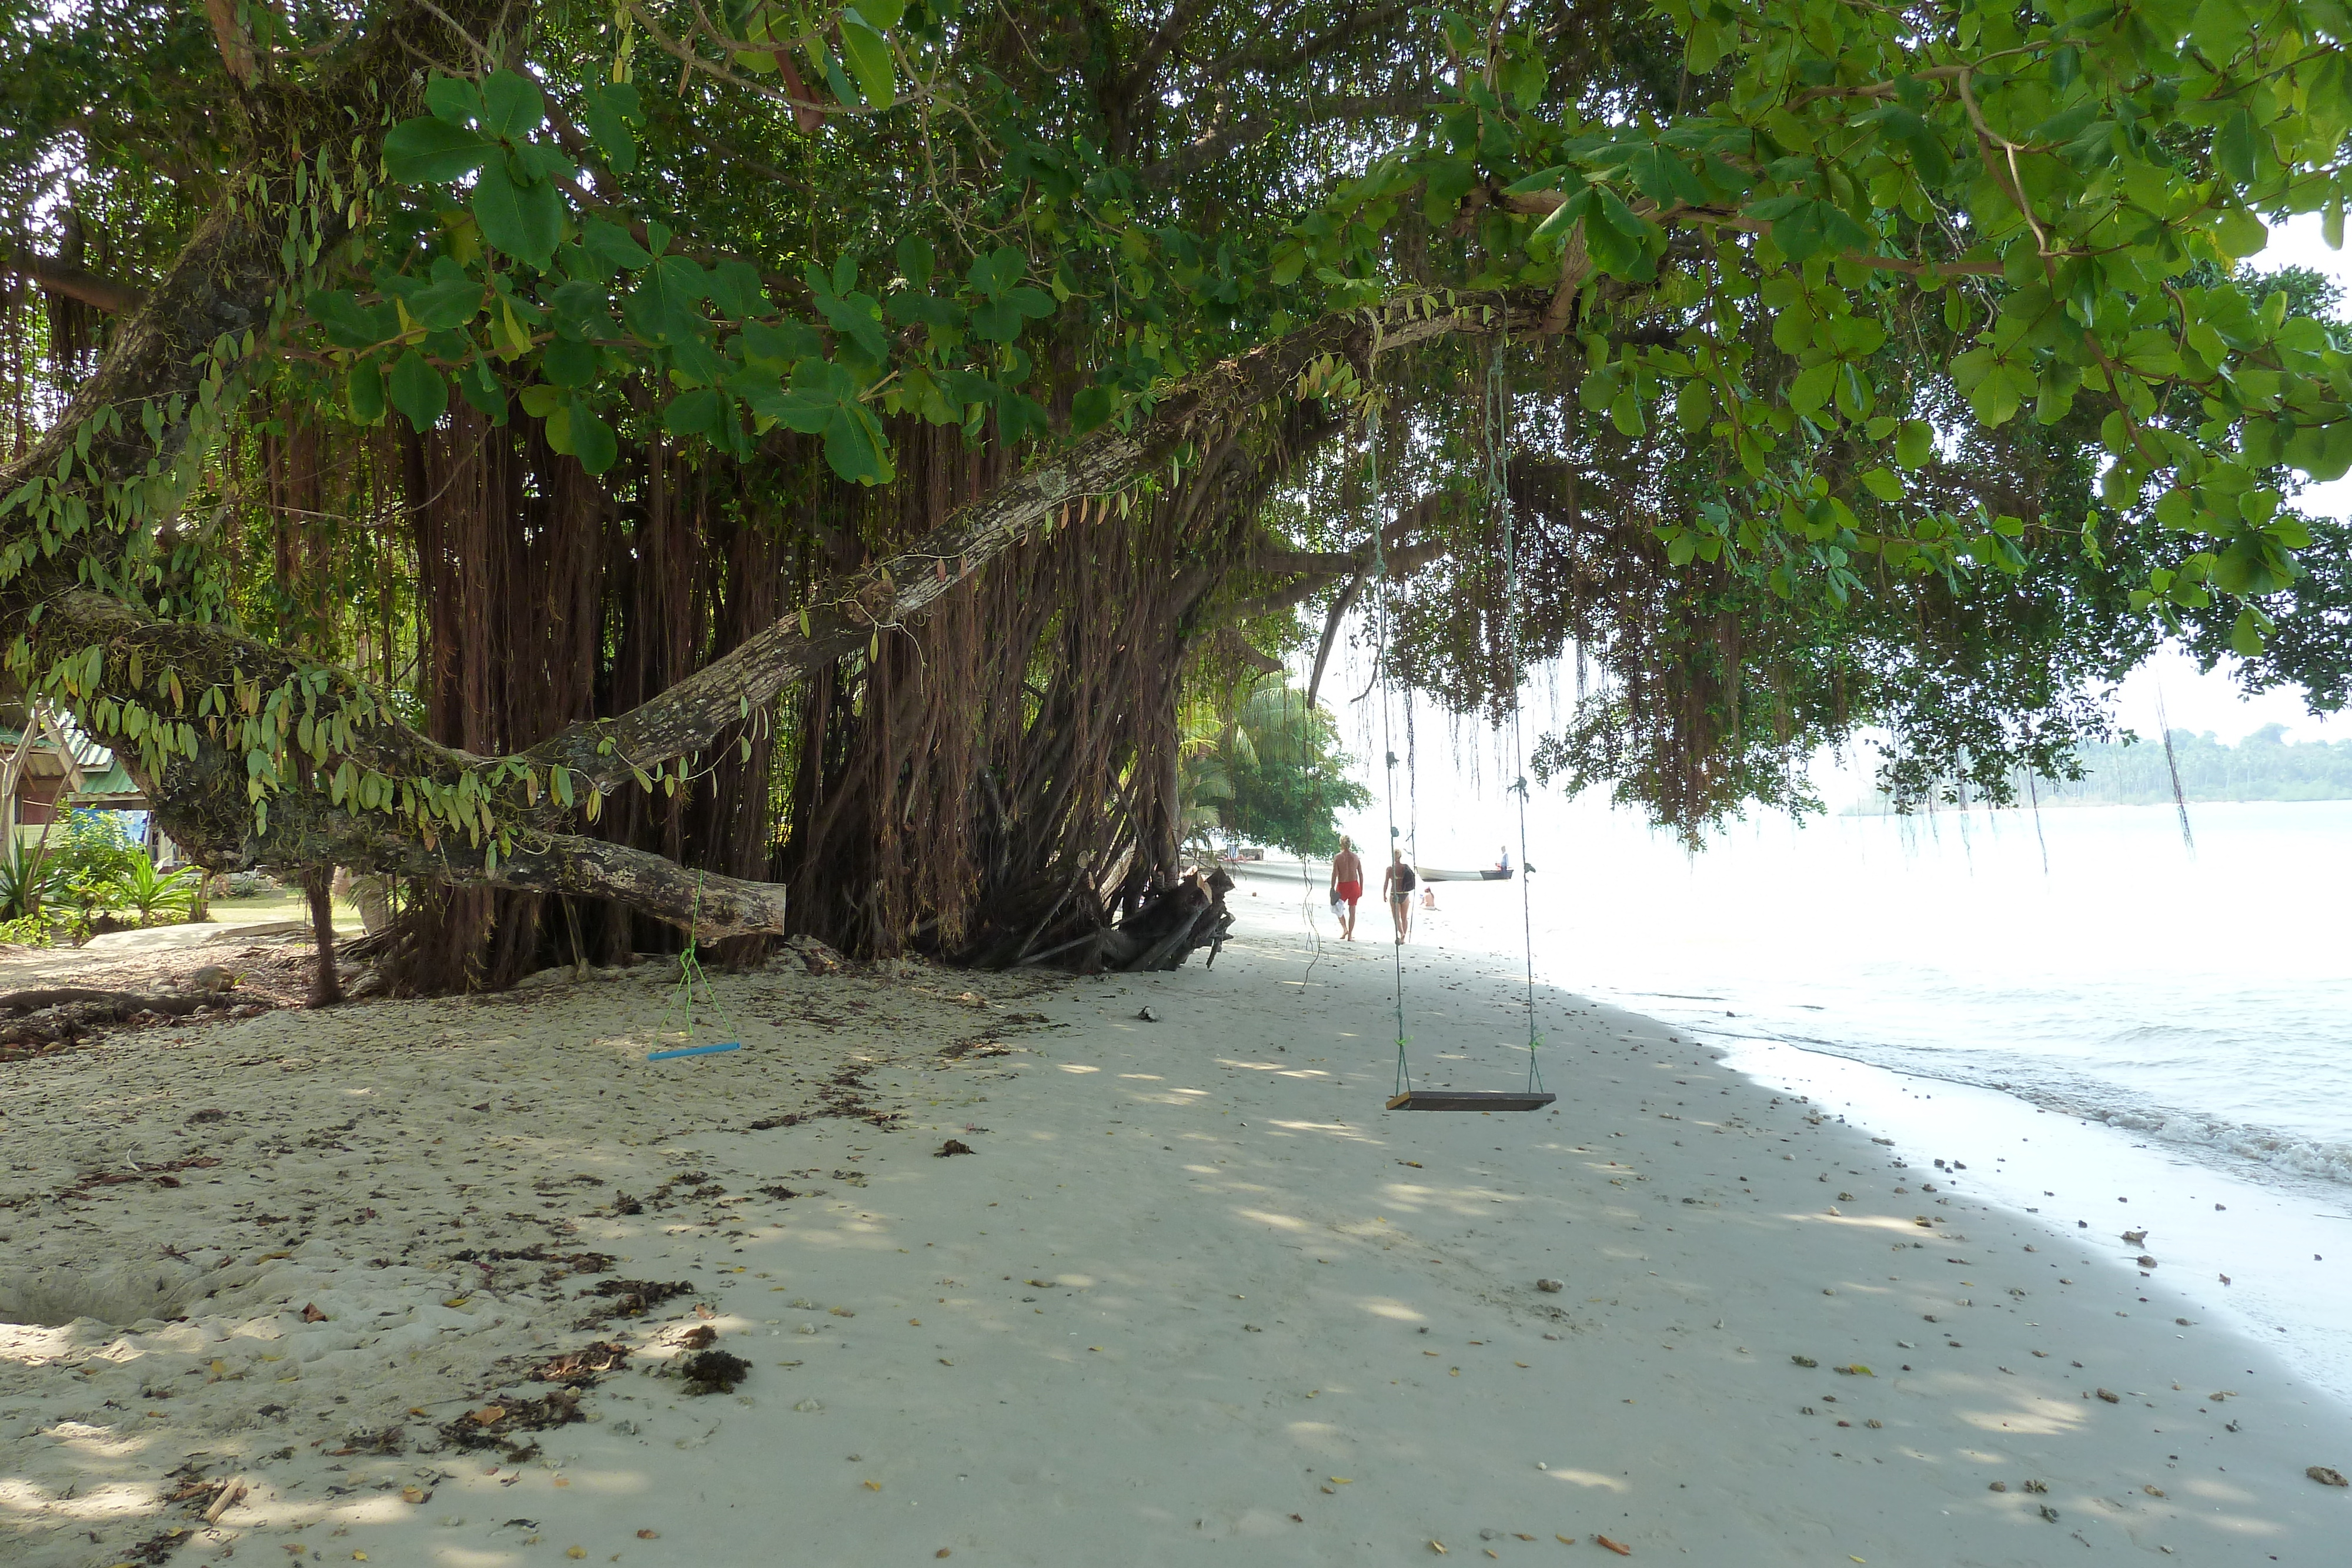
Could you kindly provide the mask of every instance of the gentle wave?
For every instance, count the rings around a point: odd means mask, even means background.
[[[1999,1065],[1970,1062],[1953,1051],[1871,1048],[1768,1029],[1733,1031],[1707,1020],[1673,1020],[1688,1033],[1725,1039],[1768,1039],[1802,1051],[1833,1056],[1917,1077],[2000,1091],[2052,1112],[2144,1134],[2187,1150],[2242,1159],[2284,1172],[2352,1185],[2352,1143],[2320,1139],[2176,1109],[2116,1103],[2112,1085],[2085,1081],[2070,1083],[2040,1076],[2025,1079],[2005,1073]]]

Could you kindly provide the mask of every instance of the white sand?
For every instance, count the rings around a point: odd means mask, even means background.
[[[25,1564],[322,1561],[481,1568],[574,1558],[635,1563],[1145,1563],[1182,1556],[1269,1563],[1573,1557],[1609,1561],[1593,1538],[1703,1563],[2088,1563],[2170,1552],[2192,1563],[2344,1563],[2352,1496],[2305,1478],[2307,1465],[2352,1470],[2352,1422],[2243,1336],[2205,1325],[2118,1241],[1928,1189],[1925,1161],[1737,1079],[1639,1017],[1546,997],[1551,1115],[1391,1114],[1388,948],[1369,944],[1307,969],[1280,905],[1241,892],[1244,936],[1216,965],[1146,981],[1059,981],[939,972],[815,978],[782,967],[719,982],[750,1050],[652,1065],[667,998],[648,977],[597,981],[486,1003],[378,1004],[173,1031],[1,1070],[0,1355],[0,1559]],[[1516,1004],[1506,966],[1411,949],[1406,979],[1417,1067],[1462,1087],[1515,1087]],[[548,1393],[524,1368],[602,1337],[639,1348],[520,1465],[442,1446],[438,1425]],[[705,1324],[755,1369],[736,1393],[691,1397],[667,1372],[684,1330]],[[694,1282],[647,1317],[583,1331],[599,1278]],[[896,1125],[828,1117],[754,1132],[747,1124],[857,1095],[845,1066]],[[205,1527],[212,1482],[243,1477],[248,1495]],[[611,1274],[567,1272],[589,1250],[618,1256]],[[393,1454],[352,1439],[400,1425]],[[950,1135],[979,1153],[932,1158]]]

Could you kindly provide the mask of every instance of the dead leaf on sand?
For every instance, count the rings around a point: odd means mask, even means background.
[[[1632,1549],[1603,1535],[1596,1535],[1594,1539],[1596,1543],[1621,1556],[1632,1556]]]
[[[638,1539],[645,1540],[651,1540],[659,1538],[659,1531],[649,1528],[640,1529],[635,1532]]]
[[[2315,1465],[2306,1469],[2305,1474],[2308,1478],[2322,1484],[2337,1488],[2344,1488],[2349,1485],[2345,1476],[2331,1468]]]
[[[314,1303],[307,1304],[301,1313],[302,1320],[307,1322],[316,1322],[327,1321],[328,1315]]]
[[[934,1157],[947,1157],[961,1155],[974,1155],[977,1151],[959,1139],[950,1138],[934,1153]]]
[[[504,1417],[506,1411],[502,1406],[491,1405],[471,1412],[468,1418],[479,1425],[486,1427],[494,1424]]]

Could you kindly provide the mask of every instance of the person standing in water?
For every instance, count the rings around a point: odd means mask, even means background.
[[[1392,851],[1392,862],[1384,873],[1384,892],[1391,908],[1396,929],[1395,942],[1400,945],[1408,938],[1411,921],[1411,897],[1418,880],[1412,867],[1406,863],[1401,848]]]
[[[1343,939],[1353,941],[1358,903],[1363,891],[1363,865],[1349,838],[1344,835],[1340,838],[1340,847],[1331,864],[1330,893],[1333,904],[1344,904],[1344,913],[1340,915]]]

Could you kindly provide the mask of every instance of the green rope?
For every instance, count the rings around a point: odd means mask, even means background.
[[[1517,668],[1520,601],[1517,577],[1515,517],[1507,491],[1506,458],[1509,402],[1502,373],[1503,342],[1498,341],[1491,352],[1487,382],[1487,477],[1490,497],[1499,512],[1506,573],[1505,641],[1512,662],[1512,736],[1515,779],[1510,790],[1517,797],[1525,962],[1525,1008],[1528,1029],[1528,1092],[1541,1092],[1532,954],[1531,885],[1528,869],[1527,806],[1528,792],[1525,773]]]
[[[1388,657],[1389,621],[1388,589],[1380,486],[1379,403],[1372,401],[1368,423],[1369,480],[1373,524],[1373,575],[1375,581],[1377,673],[1381,693],[1381,737],[1386,766],[1384,797],[1391,861],[1384,869],[1384,897],[1392,901],[1395,894],[1387,885],[1388,872],[1393,867],[1398,831],[1394,815],[1396,756],[1391,731],[1391,698]],[[1402,998],[1402,935],[1393,944],[1393,998],[1397,1049],[1394,1094],[1401,1095],[1411,1092],[1407,1037]]]
[[[676,1006],[683,1019],[687,1047],[694,1045],[692,1009],[694,986],[699,980],[706,1003],[719,1020],[740,1041],[742,1032],[724,1009],[699,962],[698,953],[698,909],[704,873],[698,872],[696,893],[691,912],[687,944],[679,957],[680,976]]]

